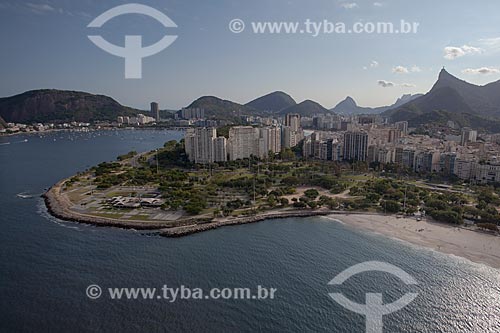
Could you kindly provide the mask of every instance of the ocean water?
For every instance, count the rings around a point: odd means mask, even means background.
[[[384,332],[500,332],[500,271],[456,257],[443,254],[355,229],[327,218],[285,219],[223,228],[178,239],[168,239],[138,231],[96,227],[60,221],[49,216],[38,194],[60,179],[132,150],[143,151],[162,146],[165,141],[181,138],[182,133],[165,131],[105,131],[94,133],[50,133],[42,137],[31,135],[0,138],[0,226],[0,332],[29,331],[108,331],[135,332],[140,331],[241,332],[365,332],[365,318],[342,307],[327,295],[332,292],[341,292],[355,302],[364,303],[366,292],[383,293],[385,303],[392,302],[408,292],[417,292],[419,297],[401,311],[384,316]],[[86,297],[86,287],[95,283],[103,289],[118,287],[186,287],[203,289],[244,287],[255,289],[258,285],[277,289],[275,299],[257,300],[179,300],[172,302],[163,299],[139,300],[112,300],[105,296],[94,300]],[[418,285],[410,286],[387,273],[370,272],[354,276],[340,286],[331,286],[327,283],[342,271],[355,264],[374,260],[390,263],[403,269],[418,281]],[[19,193],[36,195],[25,199],[18,197]]]

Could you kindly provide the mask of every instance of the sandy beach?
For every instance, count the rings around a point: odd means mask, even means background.
[[[430,248],[443,253],[456,255],[470,260],[477,263],[483,263],[495,268],[500,269],[500,237],[487,233],[470,230],[460,227],[430,221],[426,220],[418,221],[412,218],[398,218],[393,216],[358,214],[335,214],[328,217],[339,220],[347,225],[377,233],[408,242],[413,244]]]

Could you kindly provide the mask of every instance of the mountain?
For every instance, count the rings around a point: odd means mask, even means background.
[[[280,111],[279,114],[284,115],[289,113],[298,114],[304,117],[311,117],[317,114],[326,114],[332,112],[322,106],[318,103],[310,100],[306,100],[298,104],[294,105]]]
[[[391,121],[397,121],[404,120],[409,121],[410,126],[417,126],[432,123],[436,123],[436,115],[439,114],[439,120],[444,123],[449,120],[452,120],[463,126],[471,126],[480,129],[492,129],[488,122],[498,124],[497,122],[500,118],[500,81],[493,82],[484,86],[478,86],[459,79],[450,74],[444,69],[440,73],[437,81],[428,93],[420,97],[402,105],[383,112],[383,116],[390,117]],[[493,128],[496,132],[500,132],[500,126],[497,129]]]
[[[388,107],[384,107],[388,109],[398,107],[407,103],[411,101],[424,95],[425,94],[413,94],[415,95],[409,94],[405,94],[398,98],[394,104]]]
[[[354,99],[348,96],[347,98],[338,104],[337,104],[333,109],[329,110],[339,114],[349,115],[366,114],[379,114],[387,110],[392,108],[397,107],[406,103],[423,95],[421,94],[417,94],[413,95],[407,94],[399,98],[393,105],[389,106],[375,107],[376,108],[358,106]]]
[[[28,91],[18,95],[4,98],[0,98],[0,116],[8,122],[30,123],[37,122],[68,122],[73,121],[86,122],[90,122],[98,120],[116,120],[117,116],[122,115],[133,115],[138,113],[138,111],[121,105],[112,98],[102,95],[96,95],[84,92],[48,89]]]
[[[228,100],[224,100],[217,97],[211,96],[203,96],[192,102],[187,108],[202,108],[205,110],[205,114],[207,118],[217,119],[232,120],[239,120],[239,115],[259,115],[262,113],[257,110],[249,106],[233,102]]]
[[[285,93],[280,91],[277,91],[255,99],[245,105],[261,111],[278,112],[289,107],[297,104],[295,100],[292,97]]]

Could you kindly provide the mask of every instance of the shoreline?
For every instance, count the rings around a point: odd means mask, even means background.
[[[10,137],[25,135],[35,135],[51,134],[61,132],[67,132],[86,133],[102,131],[106,131],[137,130],[158,130],[177,131],[183,128],[178,126],[162,127],[115,127],[111,126],[109,127],[103,127],[97,128],[93,127],[59,128],[49,129],[41,131],[30,131],[26,132],[20,131],[12,133],[0,133],[0,138],[5,137],[5,138]],[[81,128],[87,128],[87,131],[82,131]]]
[[[62,186],[68,179],[64,179],[54,185],[42,195],[49,214],[62,220],[104,227],[115,227],[123,229],[148,230],[155,231],[162,237],[177,238],[229,226],[240,225],[260,222],[266,220],[298,217],[302,218],[318,216],[328,217],[358,230],[377,234],[434,250],[442,253],[449,254],[468,259],[473,262],[484,264],[500,270],[500,237],[490,233],[424,219],[420,221],[410,218],[371,212],[357,212],[333,211],[328,209],[308,210],[298,210],[286,209],[263,212],[257,215],[235,217],[213,218],[196,217],[172,221],[160,221],[122,220],[79,213],[72,209],[72,202],[60,192]]]
[[[196,217],[172,221],[162,221],[122,220],[105,217],[83,214],[75,211],[71,209],[72,203],[60,193],[61,187],[68,179],[63,179],[48,189],[42,196],[46,207],[50,215],[62,220],[105,227],[115,227],[125,229],[148,230],[157,230],[161,236],[168,237],[180,237],[209,230],[216,229],[225,226],[253,223],[271,219],[298,217],[325,216],[333,213],[332,211],[318,210],[314,211],[310,210],[290,210],[270,211],[257,215],[237,217],[213,218]]]
[[[409,218],[398,218],[391,216],[372,215],[368,216],[361,214],[336,214],[328,216],[333,219],[338,220],[345,225],[361,231],[377,234],[450,255],[454,255],[459,257],[464,258],[476,263],[484,264],[496,269],[500,269],[500,237],[494,234],[453,225],[450,225],[425,219],[419,221]]]

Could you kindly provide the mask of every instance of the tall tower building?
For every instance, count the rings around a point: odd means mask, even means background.
[[[286,114],[285,119],[285,126],[290,127],[292,131],[298,131],[301,126],[301,116],[298,114]]]
[[[159,106],[157,102],[152,102],[150,106],[151,106],[151,115],[155,118],[158,123],[160,120]]]
[[[231,128],[229,132],[228,147],[228,152],[230,160],[233,160],[249,158],[251,156],[259,156],[259,148],[260,144],[259,135],[259,129],[248,126],[237,126]]]
[[[462,129],[461,138],[461,144],[462,146],[466,146],[468,142],[476,142],[477,140],[477,131],[471,129],[471,128],[466,127]]]
[[[270,150],[275,154],[281,152],[281,129],[278,127],[266,127],[259,129],[259,133],[261,141],[260,154],[261,157],[266,157]]]
[[[346,132],[344,135],[344,143],[343,156],[344,160],[366,161],[367,157],[368,149],[368,133],[364,132]]]
[[[408,133],[408,121],[400,121],[395,123],[395,127],[401,131],[403,135],[407,135]]]
[[[201,127],[197,128],[188,129],[185,136],[185,150],[191,162],[202,164],[206,164],[214,162],[214,140],[216,137],[216,129],[214,128]]]
[[[221,136],[213,139],[213,158],[214,162],[226,162],[227,160],[227,140],[225,137]]]

